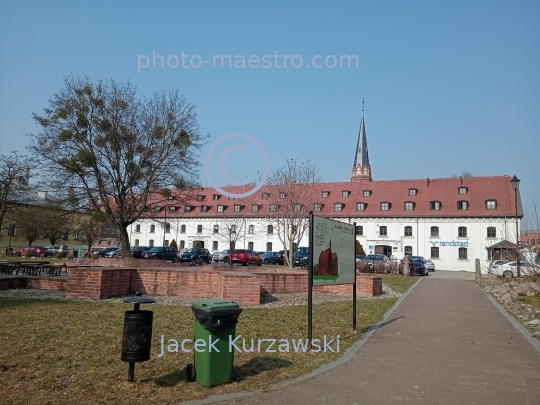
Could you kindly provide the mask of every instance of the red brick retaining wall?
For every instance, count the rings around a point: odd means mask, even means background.
[[[28,276],[16,276],[14,277],[0,278],[0,290],[24,288],[33,289],[54,290],[65,291],[67,282],[66,277],[44,277],[34,276],[36,277]]]

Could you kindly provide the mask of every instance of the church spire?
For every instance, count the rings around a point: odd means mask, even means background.
[[[372,181],[371,174],[371,168],[369,162],[369,157],[368,153],[367,140],[365,128],[364,115],[364,97],[362,100],[362,114],[359,133],[358,137],[355,157],[353,166],[351,174],[351,181],[355,182],[365,180]]]

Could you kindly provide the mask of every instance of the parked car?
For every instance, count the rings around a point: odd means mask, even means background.
[[[118,247],[107,247],[93,253],[96,254],[100,257],[106,257],[106,254],[113,251],[118,249]]]
[[[57,256],[55,255],[61,252],[63,257],[67,256],[70,252],[69,246],[65,245],[47,245],[43,247],[49,251],[50,256]]]
[[[169,260],[173,262],[177,262],[177,250],[173,247],[153,247],[148,250],[142,253],[142,259],[160,259]]]
[[[517,276],[517,261],[514,261],[501,264],[496,267],[494,265],[492,268],[492,274],[500,275],[506,278],[512,278]],[[540,274],[540,266],[536,264],[530,262],[524,261],[520,261],[520,276],[522,277],[534,274]]]
[[[142,258],[142,254],[146,251],[150,249],[150,247],[142,246],[131,246],[130,249],[131,256],[134,258],[138,258],[138,259]]]
[[[435,271],[435,265],[433,261],[428,259],[428,260],[425,261],[425,265],[429,272],[430,271]]]
[[[356,260],[356,263],[360,262],[365,261],[366,257],[365,255],[357,255],[355,256]]]
[[[497,274],[499,266],[503,264],[508,263],[511,261],[509,260],[494,260],[489,263],[488,270],[488,274]]]
[[[367,254],[364,259],[356,263],[361,263],[365,263],[369,265],[371,272],[379,271],[384,272],[389,272],[391,264],[389,260],[385,255],[381,254]],[[357,269],[359,265],[357,264]]]
[[[412,274],[420,275],[422,276],[426,276],[430,273],[428,273],[428,269],[425,264],[426,261],[425,261],[424,257],[418,256],[409,256],[409,262],[411,273]]]
[[[284,257],[277,252],[265,252],[265,253],[261,255],[262,263],[263,264],[276,264],[283,265],[284,263]]]
[[[25,256],[28,254],[31,256],[39,256],[42,254],[46,255],[44,256],[49,256],[49,252],[48,251],[45,247],[37,246],[29,246],[31,247],[27,247],[16,250],[14,253],[15,256]]]
[[[117,248],[113,250],[107,252],[104,257],[112,258],[123,257],[123,255],[122,248]]]
[[[251,264],[254,264],[258,266],[262,265],[262,260],[260,256],[254,253],[254,251],[246,249],[235,249],[230,257],[230,262],[235,263],[240,263],[244,266]]]
[[[183,262],[189,262],[192,264],[196,264],[201,260],[205,263],[210,264],[212,260],[211,254],[207,249],[201,248],[191,248],[186,251],[178,255],[178,261]]]
[[[293,267],[296,266],[306,267],[308,265],[309,259],[309,247],[299,247],[293,254]]]
[[[217,252],[212,255],[212,260],[216,262],[222,262],[227,263],[230,255],[230,249],[227,249],[220,252]]]

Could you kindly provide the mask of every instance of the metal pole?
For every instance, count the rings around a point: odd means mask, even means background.
[[[165,246],[166,232],[167,220],[166,222],[167,212],[168,206],[165,206],[165,210],[164,231],[162,247],[162,258],[164,261],[165,257]]]
[[[357,290],[356,275],[356,222],[353,223],[354,231],[353,229],[354,245],[355,259],[353,263],[354,263],[354,267],[353,271],[354,273],[353,294],[353,331],[356,331],[357,315],[356,307],[357,305],[357,293],[356,288]]]
[[[518,279],[521,276],[520,271],[520,262],[519,255],[520,257],[519,246],[519,237],[518,216],[518,207],[517,190],[517,186],[515,189],[515,206],[516,206],[515,210],[516,214],[515,213],[516,227],[516,245],[517,265],[517,275]]]
[[[313,243],[314,239],[313,237],[314,233],[313,226],[313,212],[309,210],[309,244],[308,267],[308,338],[309,346],[311,349],[312,339],[312,297],[313,275]]]
[[[128,373],[128,382],[133,382],[134,380],[134,375],[135,363],[133,362],[129,362]]]

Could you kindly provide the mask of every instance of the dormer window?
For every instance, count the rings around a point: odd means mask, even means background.
[[[234,207],[234,212],[240,212],[242,207],[241,205],[237,204],[235,204]]]
[[[322,204],[320,203],[315,203],[314,205],[314,209],[312,209],[316,212],[320,212],[322,209]]]
[[[350,194],[350,191],[346,190],[343,190],[342,193],[342,197],[344,198],[348,198]]]
[[[458,201],[458,210],[468,210],[468,201]]]
[[[157,206],[155,206],[154,210],[157,214],[158,213],[161,211],[161,207]]]
[[[169,206],[168,209],[169,213],[172,213],[176,212],[176,207],[174,206]]]
[[[296,204],[293,204],[293,211],[296,212],[300,212],[302,207],[302,205],[298,203],[294,203]]]
[[[489,210],[496,210],[497,208],[497,204],[496,200],[486,200],[486,209]]]
[[[407,201],[406,203],[405,201],[404,207],[405,211],[413,211],[414,209],[415,203],[413,202]]]
[[[381,202],[380,205],[380,210],[383,211],[389,211],[390,207],[390,203],[388,202]]]
[[[218,205],[217,208],[217,212],[221,212],[220,213],[224,211],[224,206],[222,205]]]
[[[220,195],[218,194],[213,194],[212,199],[214,200],[212,201],[217,201],[220,197]]]
[[[363,192],[363,196],[366,197],[370,197],[372,193],[371,190],[364,190]]]
[[[416,196],[418,192],[418,190],[414,188],[410,188],[409,191],[409,196]]]
[[[330,193],[329,191],[322,191],[322,198],[328,198]]]
[[[269,198],[269,194],[267,193],[262,193],[262,198],[263,200],[267,200]]]
[[[459,187],[458,190],[458,194],[463,195],[467,194],[468,190],[468,188],[466,187]]]
[[[229,200],[234,200],[234,197],[228,197]]]
[[[284,192],[280,192],[279,194],[279,198],[281,199],[285,199],[286,197],[286,193]]]
[[[343,205],[342,203],[335,203],[334,206],[334,210],[335,212],[339,212],[342,211]]]
[[[252,204],[252,212],[258,212],[259,210],[259,205],[257,204]]]
[[[356,205],[356,211],[365,211],[366,207],[366,203],[361,202],[357,202]]]
[[[204,198],[204,196],[202,195],[197,195],[197,201],[199,201],[199,202],[203,200]]]
[[[430,210],[437,211],[439,211],[441,208],[441,202],[439,201],[431,201],[430,204]]]
[[[276,204],[271,204],[270,207],[270,211],[273,212],[277,212],[278,210],[278,205]]]
[[[192,207],[188,205],[184,207],[184,211],[187,213],[191,212],[192,211]]]
[[[209,207],[206,205],[202,205],[201,208],[201,212],[207,212]]]

